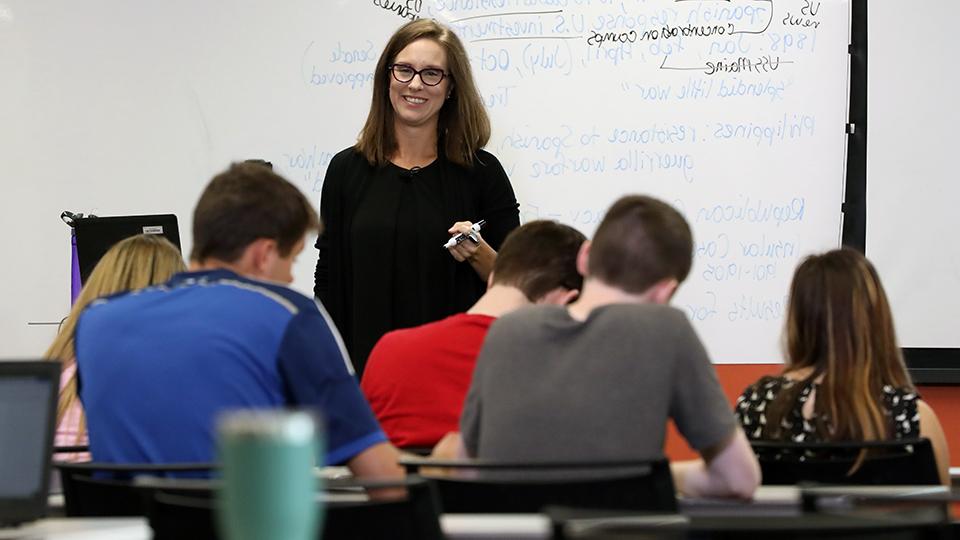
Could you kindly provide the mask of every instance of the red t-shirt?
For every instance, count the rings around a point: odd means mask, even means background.
[[[394,445],[399,447],[412,446],[434,446],[447,432],[459,430],[459,418],[481,346],[494,317],[483,315],[457,314],[442,320],[416,327],[389,332],[378,341],[368,359],[361,383],[361,387],[382,427]]]

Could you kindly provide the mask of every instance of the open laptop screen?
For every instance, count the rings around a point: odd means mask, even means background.
[[[38,361],[10,361],[0,363],[0,523],[17,523],[36,519],[42,516],[46,508],[56,411],[60,366],[58,362]]]
[[[75,230],[77,253],[81,283],[85,283],[97,263],[112,246],[123,239],[140,234],[158,234],[164,236],[180,250],[180,239],[177,218],[172,214],[159,214],[157,215],[141,215],[83,218],[75,220],[73,224]]]

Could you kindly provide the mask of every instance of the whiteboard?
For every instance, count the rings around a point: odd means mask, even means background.
[[[57,219],[63,209],[109,215],[173,212],[179,216],[185,252],[190,250],[191,209],[206,181],[233,160],[263,157],[317,202],[330,156],[353,143],[367,112],[376,57],[391,32],[411,17],[432,17],[452,26],[465,42],[495,130],[487,148],[500,158],[516,189],[523,220],[554,218],[592,234],[608,205],[623,193],[648,193],[672,202],[689,218],[696,238],[695,267],[674,302],[689,313],[716,362],[777,362],[787,287],[794,266],[805,253],[837,246],[840,238],[848,78],[849,6],[844,0],[453,0],[255,1],[164,2],[0,0],[0,158],[4,174],[2,249],[5,254],[0,329],[5,356],[39,355],[53,337],[54,328],[26,323],[59,320],[69,309],[69,230]],[[310,294],[316,253],[308,248],[296,264],[294,288]]]
[[[957,151],[955,129],[960,123],[960,110],[955,105],[958,76],[947,68],[958,48],[951,22],[960,16],[960,4],[944,0],[925,0],[912,9],[899,9],[890,3],[876,2],[869,5],[867,200],[866,254],[875,263],[891,301],[901,347],[913,348],[960,348],[960,334],[954,312],[960,292],[960,248],[954,236],[960,228],[956,205],[960,192],[952,157]],[[905,45],[894,36],[900,28],[923,28],[924,55]]]

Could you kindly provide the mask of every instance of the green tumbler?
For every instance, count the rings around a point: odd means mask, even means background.
[[[314,417],[306,412],[275,410],[242,410],[228,413],[221,418],[218,428],[220,460],[222,467],[222,486],[219,503],[221,532],[230,540],[315,540],[322,516],[317,501],[317,490],[321,487],[313,469],[320,458],[323,444]]]

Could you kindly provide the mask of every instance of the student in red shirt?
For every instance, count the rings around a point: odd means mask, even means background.
[[[565,304],[575,299],[582,284],[582,278],[576,270],[576,255],[586,237],[574,228],[551,221],[539,220],[525,224],[508,235],[499,252],[488,282],[488,290],[467,312],[416,327],[389,332],[380,339],[371,352],[362,380],[361,387],[382,427],[394,445],[401,447],[432,447],[448,432],[457,430],[459,417],[481,345],[489,327],[497,317],[530,304]]]

